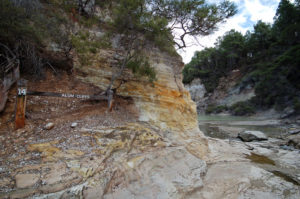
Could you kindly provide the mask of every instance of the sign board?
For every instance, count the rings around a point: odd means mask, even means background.
[[[19,80],[18,83],[17,94],[16,101],[15,122],[15,127],[16,129],[23,128],[25,125],[25,121],[26,101],[26,97],[31,95],[32,96],[44,96],[55,97],[70,98],[74,98],[86,100],[107,100],[108,102],[108,107],[111,112],[113,105],[113,93],[112,91],[108,92],[108,95],[87,95],[77,94],[63,93],[45,92],[33,91],[27,90],[26,83],[27,82],[23,80]]]

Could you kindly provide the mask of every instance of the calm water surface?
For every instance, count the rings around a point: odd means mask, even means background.
[[[233,136],[228,134],[228,129],[230,129],[234,132],[239,132],[245,130],[253,130],[260,131],[264,132],[267,136],[272,137],[279,137],[286,133],[286,129],[279,125],[278,121],[274,120],[264,120],[260,118],[250,117],[233,116],[227,115],[199,115],[198,118],[199,124],[199,128],[203,131],[205,135],[212,137],[224,139],[228,138]],[[224,129],[227,129],[225,132]]]

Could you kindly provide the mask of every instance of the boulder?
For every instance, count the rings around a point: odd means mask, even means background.
[[[293,135],[296,134],[300,133],[300,129],[293,129],[288,132],[288,133]]]
[[[293,114],[295,113],[295,112],[294,108],[290,107],[288,107],[284,109],[282,114],[280,116],[281,119],[287,118]]]
[[[268,139],[266,135],[263,132],[259,131],[244,131],[238,134],[238,138],[242,139],[242,141],[246,142],[250,142],[255,140],[258,141],[266,140]]]
[[[300,149],[300,134],[295,134],[297,135],[292,135],[288,137],[288,141],[287,144],[288,146],[292,146],[298,149]]]

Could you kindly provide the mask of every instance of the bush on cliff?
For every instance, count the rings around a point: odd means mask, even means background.
[[[218,40],[214,48],[207,48],[199,52],[196,52],[190,63],[186,64],[185,68],[183,71],[184,79],[184,83],[188,83],[195,78],[201,78],[208,92],[213,92],[218,85],[219,79],[227,75],[234,69],[239,69],[244,76],[240,83],[244,84],[248,82],[255,87],[255,97],[251,101],[255,108],[269,108],[273,107],[278,110],[282,110],[286,107],[292,107],[294,99],[300,100],[300,35],[300,5],[298,1],[292,2],[285,0],[281,0],[274,18],[274,24],[272,25],[259,21],[254,26],[254,30],[243,35],[233,30],[228,32]],[[241,104],[233,109],[235,113],[243,113],[248,108],[250,113],[252,109]],[[202,76],[197,72],[203,70],[209,70],[208,76]]]
[[[228,109],[229,108],[225,105],[217,105],[219,106],[215,105],[208,105],[208,106],[205,111],[206,114],[213,114],[211,113],[215,114],[220,113],[224,111],[227,111]]]
[[[231,114],[239,116],[248,115],[254,114],[255,113],[255,109],[252,104],[248,101],[244,102],[238,102],[229,107],[229,109],[231,113]]]
[[[154,44],[161,49],[170,53],[176,54],[174,46],[180,49],[186,47],[185,39],[187,35],[194,36],[211,34],[216,29],[218,24],[223,22],[236,13],[236,8],[234,4],[226,0],[218,4],[210,4],[205,1],[191,0],[176,0],[172,1],[166,0],[114,0],[94,1],[72,0],[67,1],[59,0],[34,0],[30,1],[24,0],[2,0],[0,3],[0,42],[6,45],[20,57],[22,71],[31,73],[40,67],[42,69],[43,65],[51,65],[50,61],[46,59],[45,46],[51,42],[57,44],[57,47],[65,53],[67,59],[71,59],[69,55],[72,48],[80,52],[80,61],[82,65],[89,64],[90,58],[86,55],[96,53],[101,46],[88,39],[81,39],[80,33],[77,34],[74,25],[79,23],[79,28],[83,28],[99,27],[106,31],[111,30],[112,36],[117,35],[121,36],[125,35],[126,38],[121,38],[121,43],[117,50],[123,52],[124,59],[120,61],[120,73],[122,66],[127,67],[131,60],[136,65],[129,67],[139,75],[149,75],[150,79],[154,79],[153,71],[146,62],[146,56],[140,54],[144,51],[151,51],[147,42]],[[97,6],[109,15],[108,20],[100,18],[96,14]],[[19,48],[14,48],[20,43],[25,44]],[[25,53],[28,46],[30,46],[30,53]],[[31,71],[30,65],[38,66]],[[182,33],[178,34],[177,28],[181,28]],[[140,66],[141,70],[138,69],[137,64],[140,60]],[[31,53],[31,59],[27,59]],[[82,49],[78,46],[84,46]]]

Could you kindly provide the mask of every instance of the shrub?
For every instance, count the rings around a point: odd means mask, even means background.
[[[238,102],[229,107],[229,109],[231,113],[231,114],[239,116],[248,115],[254,114],[255,112],[255,110],[253,106],[250,102],[246,101],[242,102]]]
[[[207,109],[205,111],[206,114],[219,113],[224,112],[222,111],[227,111],[228,109],[229,108],[225,105],[218,105],[220,106],[212,105],[208,105]]]
[[[298,114],[300,113],[300,100],[296,98],[293,100],[293,104],[295,112]]]

